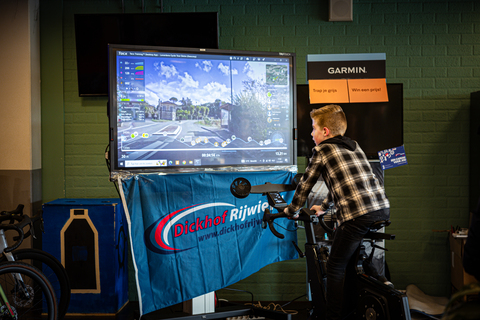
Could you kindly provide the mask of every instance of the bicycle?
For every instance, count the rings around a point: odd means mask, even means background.
[[[40,270],[31,265],[19,262],[6,262],[0,264],[0,319],[39,319],[56,320],[58,315],[57,312],[57,303],[54,290],[50,283]],[[19,236],[15,244],[10,247],[6,247],[4,251],[9,252],[17,248],[23,240],[23,232],[16,225],[0,225],[0,229],[3,233],[6,230],[13,230],[18,232]]]
[[[363,264],[368,259],[363,243],[360,243],[345,272],[346,282],[352,286],[344,290],[347,294],[344,313],[344,318],[364,319],[411,320],[407,295],[380,281],[378,273],[369,273],[365,271],[376,271],[371,269],[371,265]],[[324,215],[316,216],[314,212],[306,208],[302,208],[295,217],[296,221],[303,221],[306,233],[305,254],[300,250],[294,241],[293,243],[300,257],[306,257],[308,282],[310,286],[312,297],[312,306],[309,319],[325,319],[326,313],[326,276],[329,251],[327,246],[317,243],[313,225],[320,223],[324,230],[331,235],[335,231],[324,222]],[[262,185],[252,186],[249,181],[243,178],[238,178],[233,181],[230,188],[233,195],[238,198],[245,198],[251,193],[262,194],[266,196],[270,206],[279,212],[272,214],[269,208],[265,209],[261,225],[264,229],[268,226],[271,231],[277,237],[283,240],[284,236],[275,229],[274,220],[280,218],[291,218],[282,211],[288,205],[279,193],[294,190],[300,175],[296,175],[292,184],[286,185],[266,183]],[[393,240],[396,236],[377,232],[380,229],[389,225],[390,220],[376,222],[370,227],[370,231],[365,235],[364,239],[369,239],[373,242],[380,239]],[[377,246],[372,246],[373,251]]]
[[[32,248],[9,251],[6,250],[8,243],[3,229],[0,229],[0,252],[4,254],[0,258],[0,263],[16,261],[32,261],[32,264],[42,271],[51,284],[58,300],[58,319],[63,319],[67,312],[70,301],[71,293],[70,281],[67,272],[61,263],[52,255],[44,251]],[[37,222],[41,223],[41,228],[43,231],[43,220],[41,214],[31,218],[23,214],[23,205],[19,204],[15,210],[11,211],[2,211],[0,214],[0,223],[7,221],[12,225],[16,225],[25,238],[31,235],[36,239],[33,226]],[[23,231],[27,226],[29,228],[25,234]]]

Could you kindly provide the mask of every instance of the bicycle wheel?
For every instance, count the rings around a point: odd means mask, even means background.
[[[36,249],[22,249],[11,252],[15,261],[27,262],[27,260],[31,260],[31,264],[32,264],[43,272],[51,284],[55,292],[57,298],[58,310],[58,319],[63,319],[69,306],[71,294],[71,288],[69,279],[66,271],[62,264],[52,255],[44,251]],[[7,261],[7,259],[4,254],[0,260],[0,263]]]
[[[55,296],[53,289],[47,279],[38,269],[31,265],[19,262],[7,262],[0,265],[0,284],[12,311],[16,315],[12,318],[9,313],[9,309],[3,305],[0,309],[0,319],[31,319],[35,320],[38,319],[57,320],[57,308]]]

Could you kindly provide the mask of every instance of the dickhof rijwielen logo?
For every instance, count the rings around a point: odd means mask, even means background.
[[[146,228],[144,235],[145,243],[148,249],[159,254],[172,254],[188,250],[197,247],[198,243],[215,239],[226,235],[232,232],[245,232],[249,229],[260,228],[264,210],[269,206],[267,202],[262,202],[261,200],[255,203],[250,203],[237,207],[230,203],[220,202],[192,205],[172,212],[160,218]]]

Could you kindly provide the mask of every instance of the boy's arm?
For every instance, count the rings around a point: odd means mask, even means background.
[[[321,158],[320,154],[314,149],[314,152],[309,164],[298,185],[296,189],[291,203],[285,210],[287,213],[294,214],[301,209],[304,205],[307,199],[308,195],[320,176],[322,167]]]

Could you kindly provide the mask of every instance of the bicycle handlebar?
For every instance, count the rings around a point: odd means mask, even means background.
[[[248,180],[244,178],[238,178],[233,181],[230,188],[232,194],[238,198],[245,198],[251,193],[261,193],[267,196],[268,203],[279,212],[277,213],[271,213],[270,208],[265,209],[262,221],[262,228],[266,229],[267,225],[273,234],[280,239],[284,239],[284,235],[278,232],[275,228],[273,223],[275,219],[282,218],[287,218],[291,219],[293,217],[283,212],[284,209],[287,205],[284,199],[279,193],[282,192],[295,190],[299,175],[297,173],[292,184],[275,184],[267,183],[263,185],[252,186]],[[312,211],[306,208],[302,208],[297,215],[293,218],[298,221],[303,221],[307,223],[320,223],[327,233],[331,234],[333,233],[333,229],[327,226],[324,221],[324,215],[318,216]]]
[[[22,242],[23,242],[24,236],[23,230],[18,227],[18,226],[14,224],[6,225],[1,225],[0,223],[0,229],[4,231],[9,230],[13,230],[17,232],[18,233],[18,237],[15,237],[16,241],[13,245],[5,248],[4,251],[5,252],[7,253],[12,251],[19,247]]]
[[[270,212],[269,208],[266,208],[264,212],[262,223],[262,228],[266,229],[267,223],[269,227],[269,228],[273,234],[277,237],[281,239],[284,239],[284,235],[278,232],[275,228],[273,224],[273,221],[278,218],[288,218],[289,216],[283,212],[281,212],[274,214],[270,213]]]
[[[330,235],[333,233],[333,229],[326,224],[324,220],[324,215],[317,216],[312,210],[306,208],[302,208],[297,215],[297,217],[293,219],[297,221],[302,221],[307,223],[311,223],[315,224],[319,223],[326,232]],[[275,219],[282,218],[287,218],[291,219],[292,217],[286,214],[282,211],[278,213],[274,214],[270,213],[270,209],[266,208],[264,214],[262,222],[262,227],[265,229],[267,225],[273,234],[280,239],[284,239],[284,235],[278,232],[275,228],[273,223]]]
[[[43,227],[43,218],[41,213],[36,215],[31,218],[23,213],[24,204],[19,204],[15,210],[11,211],[4,211],[0,212],[0,229],[5,230],[15,230],[19,235],[12,239],[17,242],[12,246],[4,250],[7,252],[12,251],[20,245],[24,238],[26,238],[32,235],[32,237],[36,238],[35,233],[33,227],[34,223],[40,220]],[[29,228],[27,232],[24,232],[24,228],[29,225]],[[8,225],[2,223],[5,221],[9,221]]]
[[[11,211],[4,211],[0,212],[0,215],[11,215],[9,214],[16,215],[23,215],[23,210],[24,206],[23,204],[19,204],[15,210]]]

